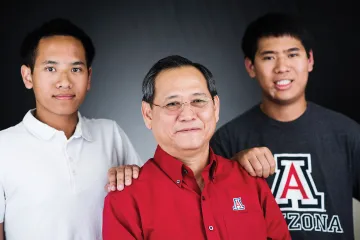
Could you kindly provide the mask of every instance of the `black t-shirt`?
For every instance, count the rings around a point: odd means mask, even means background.
[[[354,121],[343,115],[309,102],[303,115],[291,122],[280,122],[270,118],[262,112],[258,105],[224,125],[216,132],[211,141],[211,146],[216,153],[225,157],[230,158],[239,151],[250,148],[264,146],[268,147],[273,154],[276,162],[276,173],[269,177],[267,181],[280,208],[286,220],[293,239],[354,239],[352,197],[360,200],[360,126]]]

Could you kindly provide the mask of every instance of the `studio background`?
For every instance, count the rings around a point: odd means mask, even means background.
[[[326,107],[341,112],[360,123],[359,99],[360,81],[358,77],[360,49],[360,28],[358,24],[360,18],[355,12],[354,2],[347,0],[340,1],[302,0],[295,1],[277,0],[216,0],[161,0],[123,1],[72,2],[68,1],[23,3],[19,1],[0,4],[0,36],[1,56],[0,61],[1,83],[0,106],[1,111],[0,130],[16,124],[21,121],[26,112],[35,106],[33,94],[24,87],[21,79],[19,50],[21,42],[27,32],[45,21],[55,17],[63,17],[68,18],[81,27],[92,37],[97,51],[93,66],[92,87],[81,109],[81,113],[88,117],[114,119],[124,129],[144,161],[153,156],[156,145],[151,132],[145,128],[140,111],[142,94],[141,89],[142,79],[153,64],[159,59],[172,54],[178,54],[207,66],[214,74],[221,103],[219,127],[260,101],[260,90],[255,80],[250,79],[245,71],[241,49],[241,38],[248,23],[268,11],[279,11],[298,14],[304,18],[315,38],[314,53],[315,63],[314,70],[310,75],[307,91],[307,99]],[[355,226],[357,239],[360,239],[360,204],[354,201],[355,207]]]

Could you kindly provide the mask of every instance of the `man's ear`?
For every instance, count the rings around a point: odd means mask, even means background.
[[[148,129],[152,129],[152,109],[149,103],[148,103],[144,101],[142,101],[142,106],[141,108],[142,114],[145,124]]]
[[[254,65],[252,60],[246,57],[244,61],[245,67],[248,73],[251,78],[255,78],[256,74],[254,70]]]
[[[88,78],[87,91],[89,91],[91,87],[91,83],[92,73],[92,69],[91,66],[88,70]]]
[[[217,123],[219,119],[220,105],[220,100],[218,96],[216,96],[218,95],[214,96],[214,101],[213,99],[214,103],[214,108],[216,120]]]
[[[32,75],[30,67],[26,66],[27,65],[22,65],[21,68],[21,74],[24,84],[27,89],[32,89],[33,87]]]
[[[314,55],[312,50],[309,51],[308,66],[308,72],[311,72],[313,70],[314,66]]]

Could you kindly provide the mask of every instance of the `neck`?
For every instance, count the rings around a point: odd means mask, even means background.
[[[205,146],[200,149],[185,151],[181,151],[181,155],[172,154],[169,152],[170,154],[179,160],[184,164],[191,169],[199,186],[201,190],[203,189],[204,181],[202,177],[202,172],[203,170],[207,165],[209,161],[209,144],[206,144]]]
[[[260,106],[261,110],[268,116],[271,118],[281,122],[288,122],[296,120],[298,118],[305,112],[307,105],[305,98],[306,97],[304,97],[292,103],[288,104],[280,104],[265,98],[264,97]]]
[[[78,120],[78,116],[76,112],[70,115],[59,115],[52,113],[41,107],[37,107],[33,117],[35,117],[40,121],[55,129],[59,131],[63,131],[68,140],[71,137],[75,131]]]

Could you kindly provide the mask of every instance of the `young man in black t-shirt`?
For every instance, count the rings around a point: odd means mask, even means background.
[[[313,70],[314,60],[310,38],[307,31],[297,19],[291,16],[282,14],[268,14],[252,22],[247,28],[242,41],[242,47],[245,57],[245,67],[251,77],[257,80],[262,90],[262,102],[223,126],[216,133],[212,139],[211,146],[216,153],[228,158],[232,157],[238,160],[251,175],[267,177],[268,183],[286,220],[293,239],[354,239],[352,208],[352,198],[360,199],[360,127],[356,122],[340,114],[306,101],[305,90],[309,73]]]

